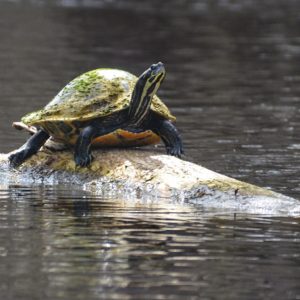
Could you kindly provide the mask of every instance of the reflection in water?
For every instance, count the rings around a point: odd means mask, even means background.
[[[178,119],[178,125],[184,138],[187,158],[221,173],[263,186],[269,186],[280,192],[299,198],[299,137],[300,57],[299,22],[298,13],[300,4],[295,1],[228,1],[224,0],[206,1],[153,0],[148,2],[136,0],[123,1],[67,0],[48,1],[44,0],[12,1],[0,2],[0,61],[1,69],[0,132],[1,152],[7,152],[23,143],[25,136],[11,129],[10,124],[26,113],[45,105],[65,84],[80,73],[99,67],[116,67],[139,74],[151,63],[161,60],[166,64],[167,78],[159,92]],[[216,210],[204,208],[199,204],[172,202],[129,202],[124,200],[95,197],[69,186],[48,187],[2,186],[0,192],[0,299],[184,299],[296,299],[300,297],[299,242],[299,222],[297,218],[223,214]]]
[[[221,215],[214,211],[205,211],[199,207],[177,202],[133,202],[114,199],[99,199],[79,191],[72,192],[64,187],[27,188],[14,186],[10,188],[10,195],[3,194],[1,198],[1,212],[2,217],[1,226],[1,273],[11,275],[2,279],[1,293],[10,292],[16,297],[21,294],[23,299],[32,299],[32,295],[42,296],[46,290],[46,297],[50,299],[96,299],[100,296],[104,299],[135,297],[139,299],[157,299],[166,296],[178,299],[200,295],[208,297],[223,294],[232,299],[250,299],[255,295],[259,298],[285,299],[287,289],[294,297],[300,280],[298,247],[299,239],[299,224],[286,218],[273,218],[254,216],[250,218],[242,215]],[[27,294],[22,294],[29,287]]]

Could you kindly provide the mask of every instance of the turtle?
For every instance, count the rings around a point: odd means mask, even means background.
[[[126,71],[117,69],[101,68],[89,71],[75,78],[69,83],[42,109],[25,115],[21,120],[26,126],[36,128],[36,132],[28,139],[26,143],[17,150],[10,154],[9,159],[11,167],[17,167],[33,155],[37,153],[49,138],[72,147],[74,151],[74,158],[76,166],[87,167],[93,160],[91,148],[112,146],[123,147],[135,147],[159,143],[161,139],[166,147],[167,154],[180,158],[183,153],[182,141],[177,129],[173,123],[176,119],[164,103],[155,95],[166,75],[164,64],[160,62],[152,65],[138,77]]]

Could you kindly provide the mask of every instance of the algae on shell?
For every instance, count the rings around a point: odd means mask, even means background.
[[[85,73],[75,78],[62,89],[43,109],[27,114],[22,118],[22,122],[28,125],[41,125],[45,122],[61,121],[62,122],[85,121],[100,117],[104,117],[118,111],[128,108],[130,104],[131,96],[133,89],[137,80],[137,77],[128,72],[115,69],[97,69]],[[176,118],[171,113],[165,104],[154,94],[150,108],[160,115],[175,122]]]

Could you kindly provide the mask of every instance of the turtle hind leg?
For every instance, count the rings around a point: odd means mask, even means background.
[[[10,155],[8,159],[11,167],[17,167],[22,164],[22,163],[33,155],[36,154],[41,147],[46,141],[49,138],[49,134],[42,130],[39,130],[27,140],[27,142],[15,152]]]
[[[150,130],[151,130],[155,133],[160,136],[160,137],[164,143],[166,148],[167,154],[178,157],[180,158],[184,153],[183,148],[182,141],[177,129],[170,121],[162,118],[157,117],[153,117],[148,125]]]

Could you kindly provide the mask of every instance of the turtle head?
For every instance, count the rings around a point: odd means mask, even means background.
[[[138,79],[135,86],[132,96],[129,112],[129,117],[135,125],[141,124],[144,119],[146,115],[150,108],[152,98],[153,98],[164,79],[166,74],[165,68],[163,63],[160,62],[156,64],[153,64],[145,71],[142,74]]]
[[[166,72],[163,63],[160,62],[156,64],[153,64],[140,76],[139,81],[141,81],[141,84],[144,84],[144,89],[147,94],[151,93],[155,94],[163,80],[164,80]]]

